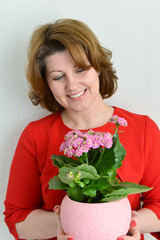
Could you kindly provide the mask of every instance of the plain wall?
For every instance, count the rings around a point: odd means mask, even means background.
[[[160,78],[160,0],[111,0],[82,0],[80,1],[72,0],[8,0],[4,1],[0,0],[0,98],[1,109],[0,126],[0,188],[1,192],[0,197],[0,239],[6,240],[13,239],[4,223],[4,218],[2,213],[4,209],[3,203],[5,198],[10,166],[16,145],[20,135],[25,126],[31,121],[40,118],[49,114],[46,110],[33,106],[27,96],[28,89],[24,72],[24,65],[26,57],[28,42],[32,33],[36,26],[49,22],[54,21],[59,18],[72,18],[84,21],[96,34],[102,44],[113,52],[113,60],[119,79],[119,87],[117,92],[112,98],[107,101],[110,105],[118,106],[137,113],[149,115],[160,127]],[[145,239],[152,239],[148,234]]]

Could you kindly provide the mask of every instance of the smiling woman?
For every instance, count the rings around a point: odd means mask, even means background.
[[[70,19],[61,19],[52,24],[47,24],[40,27],[35,31],[31,39],[28,55],[28,62],[26,74],[30,87],[30,97],[32,102],[36,105],[41,104],[41,106],[46,108],[52,112],[56,112],[63,109],[63,108],[55,99],[49,88],[46,82],[46,57],[54,54],[62,52],[67,49],[74,64],[77,69],[87,70],[92,66],[96,71],[100,73],[100,92],[103,98],[111,97],[117,88],[117,78],[116,73],[112,65],[111,60],[112,55],[111,51],[102,47],[94,33],[91,31],[87,25],[79,21]]]
[[[63,240],[72,239],[75,237],[64,234],[59,217],[59,207],[65,194],[62,190],[49,189],[48,183],[50,179],[57,175],[58,171],[57,166],[52,164],[51,154],[60,155],[60,147],[66,134],[74,129],[78,129],[83,131],[85,136],[88,129],[106,134],[109,130],[113,131],[113,118],[124,119],[128,122],[128,126],[125,132],[120,135],[121,141],[127,152],[125,159],[123,161],[123,166],[118,170],[117,175],[110,172],[109,178],[113,179],[113,175],[121,182],[127,181],[149,186],[152,190],[141,195],[137,194],[133,194],[128,197],[132,210],[132,219],[130,224],[129,233],[133,236],[119,236],[119,240],[144,240],[143,233],[150,232],[160,240],[160,193],[159,189],[160,183],[160,167],[159,160],[160,152],[159,148],[160,144],[160,133],[156,124],[147,116],[135,114],[119,108],[107,105],[103,100],[113,95],[117,88],[117,78],[116,73],[111,62],[111,51],[101,46],[97,38],[87,25],[79,21],[71,19],[60,19],[53,23],[46,24],[39,27],[34,31],[30,43],[28,54],[28,60],[26,74],[29,85],[29,97],[34,105],[40,105],[53,113],[44,118],[30,123],[24,130],[20,138],[16,149],[11,167],[10,174],[5,203],[5,220],[11,232],[16,240],[21,239],[54,239]],[[107,155],[103,163],[102,169],[110,164],[110,156]],[[109,187],[105,193],[107,196],[110,191]],[[142,208],[140,202],[144,202]],[[115,183],[111,182],[112,188]],[[66,149],[70,149],[69,145]],[[88,151],[86,147],[84,151]]]
[[[63,117],[65,114],[65,112],[81,112],[86,110],[91,111],[97,108],[96,106],[102,102],[102,98],[99,89],[99,73],[92,67],[86,70],[81,69],[77,69],[77,67],[75,67],[75,63],[70,54],[67,50],[61,52],[53,54],[47,57],[46,58],[46,75],[48,84],[51,91],[56,101],[65,109],[63,112]],[[89,66],[91,64],[85,59],[87,65]],[[84,54],[81,55],[85,58],[86,58]]]

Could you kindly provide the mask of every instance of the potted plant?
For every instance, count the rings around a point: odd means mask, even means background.
[[[90,239],[95,240],[98,238],[102,240],[115,240],[121,235],[126,234],[129,228],[131,217],[131,208],[127,196],[130,194],[141,193],[152,189],[136,183],[122,182],[117,178],[116,170],[122,166],[122,162],[126,155],[126,151],[121,143],[119,139],[119,126],[127,126],[127,121],[123,118],[113,115],[109,122],[115,123],[114,136],[110,133],[96,132],[92,130],[86,131],[73,130],[67,133],[65,140],[60,146],[60,150],[64,151],[64,155],[52,155],[51,157],[54,165],[59,168],[59,173],[49,181],[49,189],[61,189],[66,191],[67,193],[62,202],[60,215],[63,229],[65,233],[73,236],[75,240],[83,240]]]

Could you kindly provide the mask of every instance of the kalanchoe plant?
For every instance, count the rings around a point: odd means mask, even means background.
[[[64,155],[52,155],[53,165],[59,168],[59,174],[52,178],[49,182],[49,189],[58,189],[65,190],[70,198],[75,201],[92,203],[115,201],[123,198],[131,194],[146,192],[152,188],[150,188],[136,183],[124,182],[120,182],[116,176],[117,175],[116,170],[121,167],[123,158],[125,158],[126,152],[119,139],[119,133],[118,128],[120,125],[127,126],[127,121],[123,118],[113,115],[110,121],[116,125],[114,136],[109,133],[97,132],[90,130],[86,132],[82,132],[78,130],[74,130],[67,133],[65,140],[60,147],[60,151],[64,151]]]

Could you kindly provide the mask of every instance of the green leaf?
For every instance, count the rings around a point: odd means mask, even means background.
[[[68,184],[74,180],[77,182],[79,182],[80,179],[95,179],[99,178],[99,174],[98,176],[96,169],[92,166],[87,164],[83,164],[77,167],[75,167],[65,166],[60,168],[58,176],[59,176],[60,180],[66,184]],[[73,178],[69,178],[68,174],[71,173],[72,173]]]
[[[114,185],[109,182],[108,187],[107,185],[107,189],[106,187],[102,192],[102,193],[105,197],[109,195],[113,192],[117,190],[121,189],[121,185],[120,187],[119,184],[116,184]]]
[[[98,191],[102,191],[109,188],[111,185],[106,177],[102,177],[96,180],[92,180],[92,181],[89,186],[95,187],[94,188]]]
[[[107,173],[109,177],[109,182],[113,184],[116,183],[117,183],[118,179],[116,179],[116,176],[117,174],[115,169],[109,169],[111,170],[107,171]]]
[[[100,200],[100,202],[107,202],[116,201],[124,198],[128,196],[126,195],[115,195],[111,196],[113,195],[109,195],[105,197]]]
[[[105,189],[103,192],[104,197],[101,201],[105,202],[106,201],[115,201],[123,198],[126,197],[131,194],[135,194],[145,192],[152,189],[153,188],[149,188],[143,185],[140,185],[136,183],[125,182],[115,185],[111,185],[110,188]]]
[[[80,202],[84,201],[83,200],[83,194],[81,189],[77,187],[78,188],[75,187],[73,188],[71,188],[67,190],[67,193],[70,199]]]
[[[101,156],[98,161],[94,164],[94,167],[97,169],[98,173],[105,173],[107,176],[108,174],[108,170],[110,173],[110,177],[111,175],[113,176],[116,169],[120,168],[122,164],[122,160],[123,160],[126,154],[126,151],[121,143],[120,143],[118,134],[116,132],[113,137],[113,146],[109,149],[104,148],[101,154]],[[113,174],[112,172],[113,170]],[[112,179],[113,181],[113,178]]]
[[[58,175],[60,179],[63,183],[68,184],[73,181],[73,179],[77,172],[75,167],[64,167],[66,166],[62,167],[59,169],[59,174]],[[73,178],[69,178],[68,175],[70,172],[73,173]]]
[[[63,167],[65,164],[68,164],[72,166],[77,166],[81,164],[82,163],[80,163],[76,160],[70,158],[63,155],[57,155],[53,154],[51,157],[52,161],[53,161],[53,165],[59,168]]]
[[[83,164],[77,167],[76,168],[77,171],[80,172],[81,172],[81,176],[78,178],[83,179],[83,178],[90,179],[95,179],[99,178],[99,174],[98,176],[97,171],[93,166],[87,164]]]
[[[97,169],[98,173],[106,172],[114,166],[116,162],[115,161],[115,157],[114,153],[113,149],[114,151],[113,147],[109,149],[104,148],[101,154],[101,156],[97,162],[97,163],[94,164],[94,167]]]
[[[63,183],[62,181],[61,183],[61,181],[58,176],[59,175],[56,176],[51,179],[50,178],[49,185],[49,189],[56,189],[54,190],[59,189],[63,190],[68,189],[68,185]]]
[[[73,181],[72,180],[69,184],[69,188],[70,186],[72,188],[77,186],[77,184]]]
[[[78,185],[82,188],[83,188],[87,185],[83,182],[79,182]]]
[[[95,197],[96,195],[96,189],[94,187],[88,186],[87,187],[83,189],[83,194],[90,197]]]
[[[86,184],[84,185],[88,185],[90,183],[90,179],[85,179],[84,177],[83,182]]]
[[[90,165],[94,165],[95,161],[96,163],[100,157],[101,153],[100,148],[96,148],[98,149],[90,149],[90,151],[88,153],[88,160]]]
[[[112,193],[112,195],[115,195],[116,193],[119,194],[128,194],[126,195],[133,194],[142,193],[150,190],[154,188],[151,188],[144,185],[140,185],[136,183],[124,182],[123,182],[119,184],[121,188],[122,189],[117,190],[117,191]]]
[[[119,140],[119,136],[118,133],[115,133],[113,137],[114,145],[114,150],[115,160],[116,162],[120,162],[125,158],[126,152],[126,151],[123,146],[120,142]]]

